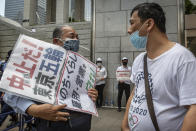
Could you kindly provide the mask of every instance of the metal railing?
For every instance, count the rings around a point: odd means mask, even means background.
[[[5,129],[2,130],[5,131],[10,131],[8,130],[12,129],[16,127],[19,127],[19,131],[24,131],[24,125],[33,121],[34,120],[36,119],[34,118],[32,118],[28,120],[25,120],[25,116],[21,114],[19,114],[19,118],[18,122],[14,125],[10,126]],[[9,115],[16,112],[12,111],[9,111],[11,112],[1,113],[0,112],[0,116]],[[34,129],[32,125],[32,130],[30,131],[35,131],[35,127]]]

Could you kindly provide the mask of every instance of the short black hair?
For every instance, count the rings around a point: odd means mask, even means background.
[[[96,65],[98,63],[102,63],[102,61],[96,61]]]
[[[9,50],[6,57],[6,61],[8,61],[8,59],[9,59],[12,52],[12,50]]]
[[[61,38],[62,32],[62,27],[56,27],[53,32],[53,39],[56,38]]]
[[[8,53],[9,58],[12,52],[12,50],[9,50]]]
[[[130,16],[132,16],[132,14],[136,11],[138,11],[138,15],[141,20],[141,22],[143,22],[148,19],[151,18],[154,20],[155,24],[162,33],[166,33],[166,26],[165,28],[166,21],[165,14],[162,8],[159,4],[155,3],[142,3],[133,8],[132,12],[131,12]]]

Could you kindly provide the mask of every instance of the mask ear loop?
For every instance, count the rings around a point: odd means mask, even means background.
[[[149,33],[148,31],[146,38],[147,37],[146,45],[145,50],[147,47],[148,41]]]
[[[145,23],[146,22],[144,22],[141,27],[130,35],[131,38],[135,33],[136,32],[138,31],[138,36],[141,29]],[[147,34],[147,36],[148,36],[148,35]]]
[[[148,38],[149,34],[149,32],[147,32],[147,36],[146,34],[147,40],[145,46],[146,46],[145,48],[146,50]],[[143,26],[144,24],[145,26],[145,22],[144,22],[138,31],[138,36],[141,29]],[[148,26],[149,26],[148,22],[147,25]]]
[[[145,50],[147,47],[149,35],[150,32],[147,32],[147,37],[146,35],[147,38]],[[147,28],[149,26],[148,22],[147,24]]]
[[[73,40],[75,39],[67,38],[66,37],[65,41]]]
[[[61,42],[65,42],[60,38],[54,38],[61,41]]]
[[[138,31],[138,35],[140,31],[145,24],[146,20],[139,29]],[[147,25],[148,26],[149,26],[148,22]],[[148,32],[147,35],[148,37]]]
[[[63,40],[60,38],[55,38],[61,41],[62,42],[68,41],[70,40],[74,40],[76,39],[67,38],[64,40]]]

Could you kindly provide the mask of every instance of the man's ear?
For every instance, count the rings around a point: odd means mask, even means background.
[[[154,24],[155,24],[153,19],[151,18],[150,18],[147,23],[147,32],[150,32],[154,26]]]
[[[53,39],[53,44],[58,45],[58,39],[54,38]]]

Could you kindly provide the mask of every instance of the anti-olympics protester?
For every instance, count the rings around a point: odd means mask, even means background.
[[[118,112],[122,111],[121,110],[121,103],[123,92],[125,91],[126,100],[126,104],[130,95],[130,86],[131,82],[130,79],[131,71],[131,67],[127,65],[128,63],[128,59],[127,57],[123,57],[121,63],[122,61],[122,65],[117,68],[116,72],[116,76],[118,83],[118,99],[117,97],[118,105]],[[120,72],[124,74],[127,73],[128,73],[129,77],[128,75],[128,80],[123,80],[119,79],[119,76],[118,75]]]
[[[128,101],[125,114],[124,119],[122,123],[122,130],[125,131],[131,130],[146,131],[155,131],[155,118],[157,119],[158,126],[156,126],[158,130],[158,128],[162,131],[196,131],[196,76],[195,78],[196,71],[196,59],[194,55],[187,49],[181,45],[175,42],[171,42],[168,38],[166,34],[165,22],[166,22],[165,14],[161,6],[155,3],[142,3],[133,8],[130,17],[130,26],[127,32],[131,35],[130,38],[131,43],[137,48],[145,48],[146,52],[142,53],[135,59],[132,67],[132,71],[131,80],[135,84],[135,88]],[[151,93],[152,97],[152,102],[154,106],[155,117],[152,117],[154,122],[154,125],[150,116],[147,104],[145,89],[145,83],[144,78],[148,79],[148,87]],[[144,77],[144,62],[147,58],[147,63],[148,76]],[[147,52],[147,57],[148,58],[144,57]]]
[[[62,110],[67,106],[65,105],[61,105],[41,104],[37,104],[36,102],[26,99],[19,97],[7,93],[4,97],[5,102],[9,104],[16,112],[24,114],[28,114],[37,118],[35,123],[37,131],[89,131],[91,127],[91,121],[92,115],[87,114],[68,110]],[[63,26],[59,28],[56,28],[53,32],[53,43],[60,46],[65,48],[67,50],[71,50],[77,52],[79,49],[79,42],[78,35],[72,27],[68,26]],[[92,99],[95,103],[98,94],[96,90],[97,89],[88,89],[88,94]]]
[[[97,70],[96,85],[96,87],[95,87],[98,92],[98,97],[96,103],[96,104],[99,109],[102,105],[103,99],[103,92],[105,85],[107,76],[107,72],[105,67],[104,67],[102,63],[102,59],[99,57],[98,59],[97,57],[96,63],[98,67]]]

